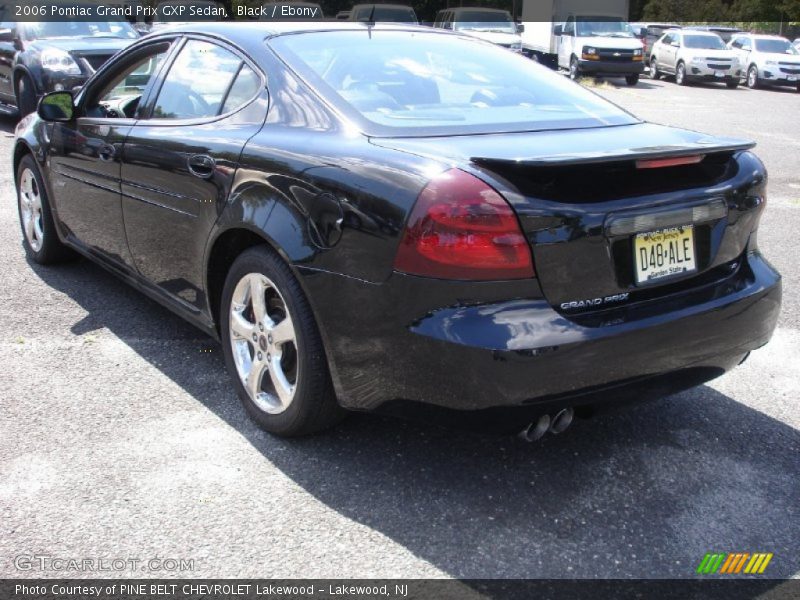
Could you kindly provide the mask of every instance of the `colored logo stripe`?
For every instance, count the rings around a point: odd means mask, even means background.
[[[738,574],[742,573],[747,574],[760,574],[764,572],[767,566],[773,557],[773,553],[707,553],[697,568],[696,573],[701,574]]]

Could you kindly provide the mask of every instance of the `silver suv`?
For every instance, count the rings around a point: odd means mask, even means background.
[[[746,81],[749,88],[756,88],[767,85],[793,86],[800,92],[800,52],[785,38],[777,36],[750,34],[736,35],[728,45],[736,53],[746,75]]]
[[[684,30],[673,30],[665,33],[652,47],[650,62],[650,75],[653,80],[665,75],[674,75],[677,85],[685,85],[693,81],[706,81],[723,82],[731,89],[738,87],[742,73],[735,52],[727,48],[718,34],[708,32]]]

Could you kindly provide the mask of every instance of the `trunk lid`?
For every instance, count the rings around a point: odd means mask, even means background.
[[[531,244],[537,278],[549,303],[566,312],[595,310],[638,299],[649,299],[701,284],[735,261],[746,248],[751,231],[756,227],[763,199],[756,199],[752,187],[764,183],[763,165],[752,154],[736,157],[755,144],[748,141],[708,136],[700,133],[642,123],[633,125],[577,130],[436,138],[372,139],[375,144],[428,157],[474,171],[502,193],[516,211],[523,230]],[[694,271],[647,281],[637,281],[637,263],[647,259],[634,257],[647,243],[642,233],[678,229],[683,236],[690,225]],[[701,162],[660,168],[643,168],[639,162],[701,155]],[[742,160],[748,168],[739,168]]]

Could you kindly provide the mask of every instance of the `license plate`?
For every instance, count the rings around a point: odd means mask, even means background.
[[[714,76],[718,78],[721,78],[725,76],[725,72],[723,71],[715,71]]]
[[[649,283],[660,279],[691,272],[696,271],[694,232],[693,226],[684,226],[637,234],[634,240],[634,251],[635,279],[637,284]]]

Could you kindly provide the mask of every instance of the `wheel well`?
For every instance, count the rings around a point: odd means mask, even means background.
[[[22,142],[18,142],[14,149],[13,158],[13,172],[14,180],[16,183],[17,174],[19,167],[19,165],[23,157],[28,154],[33,154],[28,146]]]
[[[225,232],[215,241],[210,253],[207,265],[207,288],[209,303],[218,332],[220,323],[219,314],[225,281],[229,269],[238,256],[250,247],[261,245],[269,245],[268,241],[263,237],[247,229],[233,229]]]
[[[14,94],[18,94],[19,84],[22,78],[28,74],[22,69],[17,69],[14,74],[13,78],[14,86]]]

